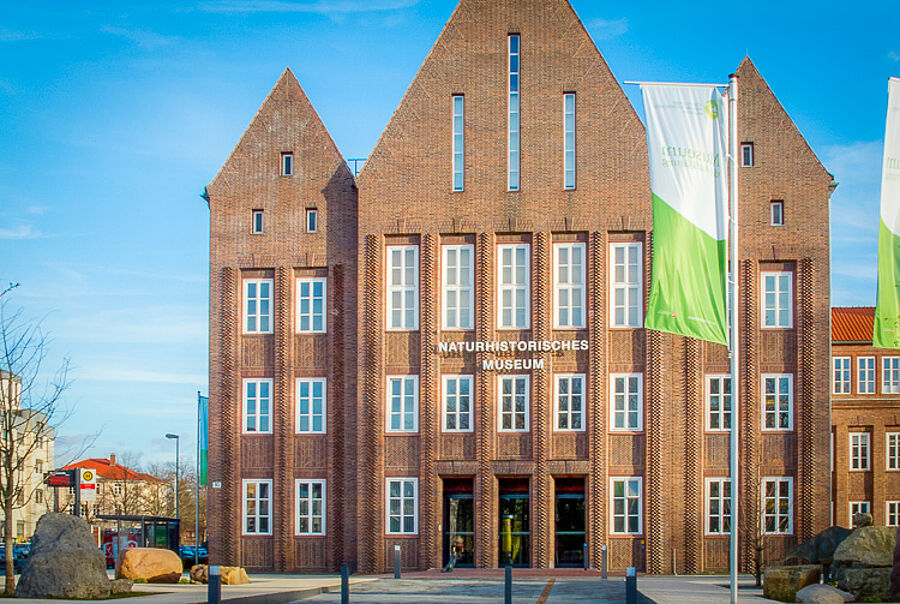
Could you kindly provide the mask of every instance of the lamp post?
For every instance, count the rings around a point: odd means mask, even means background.
[[[175,519],[179,518],[178,502],[179,462],[179,435],[169,433],[164,436],[168,439],[174,439],[176,446],[176,457],[175,480],[175,493],[174,497],[175,505]]]

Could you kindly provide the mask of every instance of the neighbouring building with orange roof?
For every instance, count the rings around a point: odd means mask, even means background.
[[[839,307],[832,310],[832,524],[851,527],[854,514],[861,512],[872,513],[875,525],[900,526],[900,350],[875,348],[872,343],[874,307]]]

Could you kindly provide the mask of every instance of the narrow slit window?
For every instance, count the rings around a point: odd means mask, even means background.
[[[741,167],[754,167],[754,146],[752,142],[745,142],[741,144]]]
[[[282,176],[289,176],[293,175],[294,171],[293,153],[289,152],[283,152],[282,155]]]
[[[459,192],[464,190],[464,107],[465,97],[461,95],[453,95],[452,100],[452,186],[454,192]]]
[[[264,232],[264,213],[262,209],[257,209],[252,211],[252,234],[260,234]]]
[[[779,200],[770,202],[770,222],[772,226],[784,226],[784,202]]]
[[[575,156],[575,101],[576,97],[575,93],[564,93],[564,189],[573,191],[576,187]]]
[[[318,230],[318,214],[317,209],[313,208],[308,208],[306,211],[306,233],[316,233]]]
[[[516,34],[508,35],[509,62],[508,85],[508,191],[518,191],[520,187],[520,36]]]

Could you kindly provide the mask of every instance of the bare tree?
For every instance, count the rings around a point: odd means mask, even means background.
[[[48,351],[49,341],[39,323],[25,318],[22,309],[11,311],[3,297],[16,287],[12,285],[0,293],[0,503],[4,516],[5,580],[4,596],[13,596],[15,590],[13,540],[13,511],[24,506],[33,493],[27,480],[30,470],[28,466],[33,455],[54,432],[53,426],[65,419],[66,412],[61,405],[62,396],[69,384],[68,378],[69,362],[65,358],[51,379],[44,378],[43,367]]]

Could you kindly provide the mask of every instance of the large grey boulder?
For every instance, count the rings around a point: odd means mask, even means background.
[[[891,596],[900,600],[900,529],[897,530],[895,547],[893,553],[893,567],[891,575]]]
[[[49,513],[39,519],[31,543],[31,553],[24,566],[15,591],[17,597],[30,598],[95,599],[107,598],[110,594],[110,582],[107,575],[105,558],[97,546],[87,524],[83,519],[69,515]]]
[[[796,601],[805,604],[842,604],[853,601],[855,598],[853,594],[839,590],[829,585],[823,584],[811,584],[796,592]]]
[[[834,555],[834,562],[842,566],[863,567],[889,567],[893,565],[893,550],[895,545],[897,529],[893,527],[877,526],[866,526],[854,530],[836,549]]]
[[[844,570],[838,584],[840,588],[853,593],[860,599],[868,597],[875,597],[882,601],[888,600],[890,596],[890,581],[891,567],[874,567],[872,568],[848,568]]]

